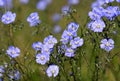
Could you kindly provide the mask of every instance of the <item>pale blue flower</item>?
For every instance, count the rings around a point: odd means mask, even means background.
[[[35,42],[32,44],[32,48],[37,51],[42,49],[43,44],[40,42]]]
[[[51,4],[52,2],[52,0],[43,0],[46,1],[47,4]]]
[[[71,5],[75,5],[79,4],[80,0],[68,0],[68,4]]]
[[[37,12],[34,12],[32,13],[27,17],[27,21],[28,21],[31,27],[34,26],[36,26],[42,22],[39,20],[39,16]]]
[[[13,0],[0,0],[0,7],[5,8],[5,9],[10,10],[13,6]]]
[[[4,81],[4,79],[0,77],[0,81]],[[1,77],[1,73],[0,75]]]
[[[95,20],[97,21],[92,21],[89,23],[88,24],[88,28],[95,32],[102,32],[105,27],[105,25],[104,21],[100,20]]]
[[[28,0],[18,0],[21,2],[19,3],[26,4],[30,1]]]
[[[118,2],[120,2],[120,0],[115,0]]]
[[[82,38],[78,37],[74,38],[74,39],[70,41],[71,48],[76,49],[78,47],[82,46],[84,41]]]
[[[114,47],[114,40],[110,39],[102,39],[101,41],[100,48],[103,49],[108,52],[111,51]]]
[[[60,14],[56,13],[54,14],[53,14],[52,18],[53,22],[57,23],[58,22],[59,22],[62,17]]]
[[[4,73],[5,71],[5,70],[4,66],[0,65],[0,73]]]
[[[49,35],[49,36],[44,38],[44,42],[42,42],[50,48],[53,48],[56,43],[57,43],[57,39],[51,35]]]
[[[106,3],[109,3],[115,1],[113,0],[105,0]]]
[[[1,65],[0,66],[0,79],[2,77],[4,72],[5,72],[5,68]]]
[[[44,53],[45,54],[37,54],[36,57],[36,62],[42,65],[44,65],[50,60],[50,56],[49,55]]]
[[[53,48],[48,47],[51,45],[44,44],[41,49],[41,53],[50,55],[52,51]]]
[[[101,19],[103,17],[104,13],[103,12],[104,8],[102,7],[95,7],[92,9],[93,10],[88,13],[89,17],[93,20]]]
[[[19,80],[21,77],[21,75],[19,71],[17,70],[12,70],[10,71],[9,71],[8,75],[11,80]]]
[[[64,30],[63,35],[62,33],[62,38],[67,37],[68,37],[69,41],[70,40],[74,37],[78,35],[77,34],[75,31],[71,30],[72,31]]]
[[[16,17],[16,14],[11,12],[12,11],[8,11],[4,14],[3,14],[1,19],[4,24],[9,24],[14,22]]]
[[[98,14],[92,11],[91,10],[88,14],[91,19],[94,20],[101,19],[101,16]]]
[[[66,5],[64,6],[63,6],[61,10],[62,12],[62,14],[66,15],[70,13],[71,11],[70,6]]]
[[[0,7],[4,6],[4,0],[0,0]]]
[[[55,25],[53,29],[53,33],[58,34],[56,33],[60,33],[62,29],[59,25]]]
[[[68,31],[77,32],[78,28],[79,28],[79,24],[75,22],[70,22],[67,27],[67,29]]]
[[[41,0],[37,3],[36,7],[38,10],[42,10],[42,11],[46,9],[48,4],[47,3],[45,0]]]
[[[48,77],[56,77],[57,76],[59,72],[59,68],[58,65],[51,65],[47,68],[46,72]]]
[[[10,46],[9,47],[6,51],[7,55],[8,55],[12,58],[15,58],[19,56],[20,54],[20,49],[18,47]]]
[[[119,7],[115,6],[111,6],[107,7],[106,9],[104,9],[103,13],[104,11],[104,16],[108,18],[109,20],[113,20],[115,17],[119,15],[120,11],[119,12]]]
[[[75,50],[71,48],[66,48],[65,55],[65,56],[70,57],[74,57],[75,56],[74,51],[75,53]]]
[[[60,54],[64,54],[66,49],[67,49],[67,45],[65,44],[60,45],[62,46],[58,46],[58,53]]]

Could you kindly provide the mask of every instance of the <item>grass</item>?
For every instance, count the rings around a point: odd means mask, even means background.
[[[47,67],[47,65],[43,66],[36,63],[35,60],[35,52],[32,48],[32,43],[37,41],[41,41],[42,42],[46,36],[50,35],[53,28],[54,24],[51,20],[51,15],[57,12],[57,13],[61,13],[61,7],[65,5],[66,5],[67,0],[66,1],[62,0],[53,0],[53,3],[47,7],[46,11],[40,11],[36,9],[36,6],[37,0],[32,1],[32,0],[29,1],[31,2],[27,5],[21,5],[17,0],[15,1],[14,2],[14,7],[11,11],[16,12],[17,16],[16,20],[13,26],[12,26],[15,31],[13,33],[13,40],[12,42],[9,35],[9,26],[7,25],[3,25],[0,21],[0,31],[1,29],[0,38],[0,44],[1,42],[0,49],[0,63],[2,64],[6,62],[9,63],[10,60],[8,58],[5,53],[5,51],[8,47],[10,44],[11,46],[13,41],[14,41],[15,46],[19,47],[21,50],[21,54],[20,56],[16,58],[17,62],[20,64],[21,68],[25,73],[23,76],[21,81],[44,81],[42,80],[49,81],[53,81],[52,78],[48,78],[45,73],[45,71]],[[78,59],[76,63],[78,73],[79,71],[80,73],[80,79],[76,80],[77,81],[120,81],[119,77],[120,75],[120,54],[117,55],[119,56],[115,56],[110,63],[108,62],[104,73],[102,72],[103,68],[99,67],[101,66],[96,67],[96,64],[100,64],[98,63],[95,64],[96,58],[95,58],[97,54],[99,57],[99,62],[102,62],[103,67],[104,66],[106,62],[105,60],[106,54],[107,53],[100,49],[96,50],[94,50],[94,43],[90,40],[87,39],[91,38],[90,35],[82,35],[82,33],[86,33],[87,29],[88,30],[86,26],[86,18],[87,20],[89,10],[91,10],[90,6],[92,1],[94,0],[80,0],[80,1],[79,5],[76,6],[72,6],[72,8],[76,10],[76,12],[72,14],[75,19],[80,25],[80,27],[78,31],[78,36],[82,36],[85,40],[85,43],[82,48],[81,47],[77,53],[75,58]],[[35,12],[36,10],[39,14],[41,21],[42,19],[42,24],[39,25],[39,31],[37,35],[36,33],[37,27],[29,27],[29,25],[26,20],[26,19],[31,12]],[[113,56],[117,53],[120,53],[119,51],[120,45],[119,41],[120,37],[120,32],[119,34],[120,28],[119,28],[117,29],[118,33],[117,35],[113,35],[109,36],[112,37],[115,41],[115,49],[113,49],[110,53],[111,56]],[[62,18],[62,19],[58,24],[62,27],[62,31],[66,28],[68,23],[75,20],[67,16],[66,18],[66,16]],[[71,71],[69,66],[70,66],[69,60],[64,63],[65,67],[64,69],[66,72],[68,77],[69,77],[70,81],[74,81],[74,78],[72,77],[68,76]],[[99,69],[98,80],[94,80],[96,77],[96,75],[94,75],[96,72],[95,68]],[[62,33],[62,32],[58,34],[53,34],[59,41]],[[64,77],[66,76],[62,75],[61,76],[61,81],[66,81]],[[1,9],[1,12],[3,13],[6,11],[3,9]],[[92,37],[95,37],[95,34],[93,33],[94,36]],[[99,38],[97,39],[103,39],[101,38],[103,37]],[[17,68],[19,68],[18,65]]]

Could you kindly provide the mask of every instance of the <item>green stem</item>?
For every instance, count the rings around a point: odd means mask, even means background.
[[[9,25],[9,34],[12,45],[16,45],[14,44],[13,35],[13,30],[12,25]]]
[[[76,79],[75,74],[76,74],[74,70],[75,69],[76,69],[75,65],[73,63],[74,61],[71,57],[69,62],[71,66],[71,68],[73,75],[72,74],[74,81],[76,81]]]

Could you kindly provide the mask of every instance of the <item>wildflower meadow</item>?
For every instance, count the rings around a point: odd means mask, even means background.
[[[120,81],[120,0],[0,0],[0,81]]]

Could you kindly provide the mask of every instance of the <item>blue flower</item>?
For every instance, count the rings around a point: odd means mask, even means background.
[[[1,18],[3,23],[5,24],[9,24],[15,21],[16,15],[17,14],[10,12],[12,11],[8,11],[4,14],[3,14],[2,18]]]
[[[67,29],[68,31],[77,32],[78,28],[79,28],[79,24],[75,22],[70,22],[67,27]]]
[[[88,28],[95,32],[102,32],[105,27],[105,25],[104,21],[100,20],[95,20],[97,21],[92,21],[89,23],[88,24]]]
[[[70,41],[71,48],[76,49],[78,47],[83,45],[84,40],[81,38],[79,37],[78,37],[74,38],[74,39]]]
[[[11,58],[15,58],[20,55],[20,49],[18,47],[10,46],[9,47],[6,52],[7,52],[7,53]]]
[[[20,0],[20,3],[25,4],[26,4],[30,1],[28,0]]]
[[[106,4],[105,0],[97,0],[97,2],[98,2],[100,6],[102,6],[106,5]]]
[[[53,14],[52,18],[53,22],[55,22],[56,24],[56,22],[60,21],[60,20],[62,17],[60,14],[56,13],[54,14]]]
[[[5,68],[1,65],[0,68],[0,77],[2,77],[4,72],[5,72]]]
[[[51,45],[44,44],[41,49],[41,53],[50,55],[53,50],[53,48],[48,47]]]
[[[37,12],[36,12],[31,13],[27,18],[27,22],[28,21],[31,27],[34,26],[36,26],[42,22],[39,20],[39,17]]]
[[[4,81],[4,79],[0,77],[0,81]],[[1,75],[0,74],[0,76],[1,76]]]
[[[69,42],[69,41],[73,39],[73,37],[77,36],[77,33],[74,31],[70,31],[64,30],[64,31],[61,38],[62,43],[65,44]]]
[[[60,54],[64,54],[67,47],[67,45],[65,44],[60,45],[62,46],[58,46],[58,53]]]
[[[5,8],[5,9],[10,10],[13,6],[13,0],[0,0],[0,7]]]
[[[10,70],[8,74],[9,78],[13,80],[19,80],[21,76],[20,72],[17,70]]]
[[[4,0],[0,0],[0,5],[1,7],[4,6]]]
[[[102,16],[103,18],[103,8],[101,7],[94,7],[93,10],[88,13],[89,17],[93,20],[101,19]]]
[[[40,42],[34,42],[32,45],[33,49],[37,51],[42,49],[43,44]]]
[[[71,5],[75,5],[79,4],[79,0],[68,0],[68,4]]]
[[[47,61],[48,63],[50,56],[49,55],[44,53],[45,54],[37,54],[36,57],[36,62],[42,65],[45,65]]]
[[[52,2],[52,0],[43,0],[46,1],[47,4],[51,4]]]
[[[113,0],[105,0],[106,3],[109,3],[115,1]]]
[[[1,65],[0,66],[0,73],[4,73],[5,71],[4,67]]]
[[[99,1],[96,1],[92,3],[91,8],[98,7],[102,6],[97,2]]]
[[[102,17],[94,12],[90,11],[88,14],[89,16],[92,20],[96,20],[101,18]]]
[[[104,14],[104,16],[108,18],[109,20],[113,20],[117,15],[118,13],[119,15],[118,9],[120,8],[110,6],[108,7],[107,8],[103,10]]]
[[[57,43],[57,39],[55,38],[51,35],[49,35],[49,36],[44,38],[44,42],[42,42],[50,48],[53,48],[55,46],[53,45]]]
[[[17,70],[16,69],[14,76],[14,80],[19,80],[21,76],[20,72]]]
[[[59,25],[55,25],[53,29],[53,33],[55,33],[56,34],[61,32],[61,27]]]
[[[111,39],[102,39],[101,42],[100,46],[102,50],[103,49],[107,51],[107,52],[111,51],[114,47],[114,41]]]
[[[70,57],[74,57],[75,56],[74,51],[75,53],[75,50],[71,48],[66,48],[65,55],[65,56]]]
[[[58,75],[59,71],[59,67],[56,65],[51,65],[47,68],[46,72],[48,77],[53,77],[51,76],[56,77]]]
[[[71,11],[70,6],[66,5],[64,6],[63,6],[61,10],[63,15],[66,15],[70,13]]]
[[[45,0],[41,0],[37,3],[36,8],[39,10],[43,10],[41,11],[45,10],[48,4],[47,3]]]
[[[113,11],[115,15],[115,17],[119,15],[120,15],[120,8],[118,6],[114,6],[113,9]]]
[[[120,0],[115,0],[118,2],[120,2]]]

